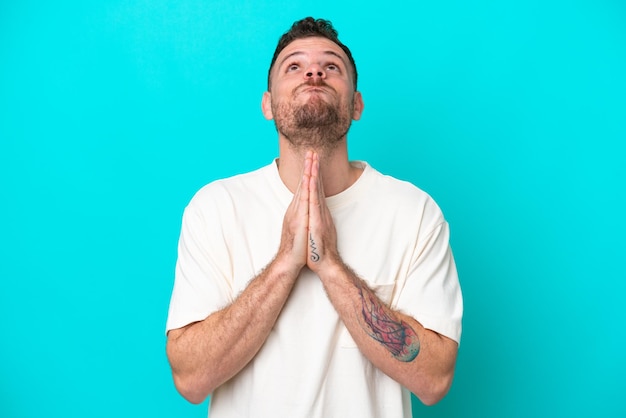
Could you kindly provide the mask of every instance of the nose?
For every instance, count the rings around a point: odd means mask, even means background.
[[[317,64],[311,64],[304,73],[305,77],[307,80],[311,79],[313,80],[324,79],[326,75],[322,67]]]

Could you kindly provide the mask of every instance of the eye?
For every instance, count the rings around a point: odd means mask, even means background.
[[[340,71],[340,70],[339,66],[333,63],[329,63],[328,65],[327,63],[326,69],[329,71]]]
[[[299,69],[299,64],[295,63],[292,63],[287,66],[286,71],[289,72],[295,71]]]

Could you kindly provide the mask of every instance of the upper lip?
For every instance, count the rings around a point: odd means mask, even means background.
[[[297,90],[298,94],[299,92],[314,91],[321,91],[327,93],[328,93],[328,89],[324,86],[318,85],[312,85],[307,84],[300,86]]]

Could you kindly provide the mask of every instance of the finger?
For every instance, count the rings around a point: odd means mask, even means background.
[[[325,195],[323,185],[322,173],[320,168],[320,164],[319,157],[318,155],[317,162],[317,190],[318,194],[317,195],[318,201],[320,204],[325,206]]]
[[[321,225],[326,224],[328,217],[328,209],[325,200],[325,195],[323,189],[322,173],[321,171],[319,155],[315,154],[313,159],[312,176],[310,183],[310,211],[315,211],[315,216]]]
[[[311,164],[314,158],[314,152],[310,150],[305,153],[303,168],[303,174],[311,175],[312,164],[311,166]]]
[[[297,203],[300,199],[301,193],[302,195],[302,190],[304,182],[304,173],[303,175],[302,173],[301,178],[298,184],[292,200],[292,204]]]
[[[302,169],[300,180],[296,189],[293,200],[297,202],[297,201],[302,200],[308,200],[308,195],[310,176],[311,169],[310,166],[310,150],[305,157],[303,164]]]
[[[320,204],[319,193],[320,184],[319,181],[319,157],[317,153],[313,153],[312,157],[311,176],[309,184],[310,192],[310,201],[311,205],[317,206]]]
[[[309,192],[310,190],[310,179],[312,175],[313,167],[313,160],[311,151],[308,151],[305,157],[303,171],[303,177],[302,181],[305,186],[306,191]],[[306,200],[310,199],[307,193]]]
[[[298,202],[300,202],[298,212],[303,215],[308,215],[309,211],[310,189],[310,181],[312,169],[312,159],[308,151],[304,161],[303,167],[303,171],[301,181],[301,189],[298,198]]]

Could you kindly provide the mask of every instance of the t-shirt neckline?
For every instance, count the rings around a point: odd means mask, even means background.
[[[363,171],[357,180],[348,188],[337,194],[326,198],[326,202],[330,210],[338,208],[351,201],[359,194],[364,185],[368,182],[373,170],[367,162],[359,160],[350,161],[350,164],[363,169]],[[278,169],[277,159],[276,159],[267,167],[270,169],[272,177],[272,184],[279,195],[282,202],[288,207],[293,198],[293,193],[289,190],[280,177]]]

